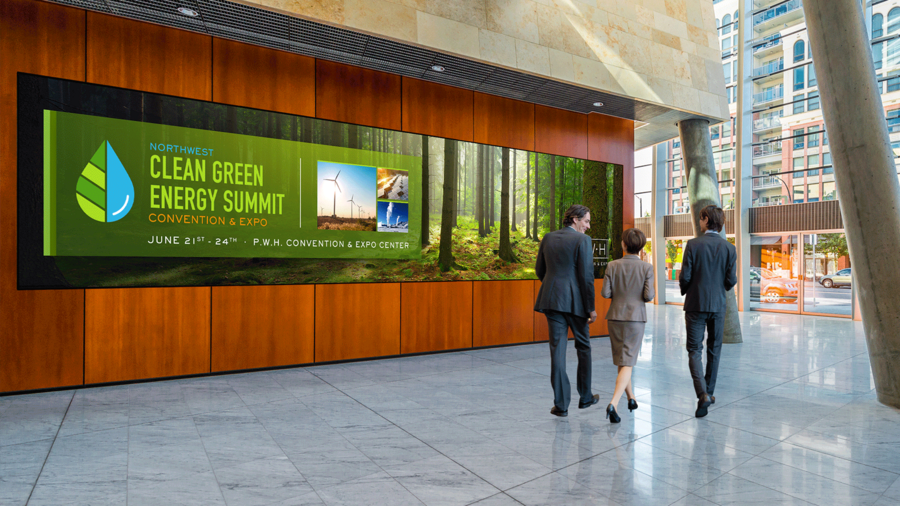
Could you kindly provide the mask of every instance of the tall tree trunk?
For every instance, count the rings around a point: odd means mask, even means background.
[[[496,195],[496,190],[495,186],[496,176],[496,148],[490,148],[489,152],[490,154],[490,183],[489,187],[490,205],[490,217],[488,231],[491,234],[496,221],[495,205]]]
[[[550,182],[549,205],[550,216],[549,217],[549,231],[552,231],[556,230],[556,223],[557,221],[556,217],[557,213],[556,204],[557,201],[556,196],[556,155],[551,155],[550,160]]]
[[[533,228],[532,235],[532,239],[539,242],[539,236],[538,232],[539,228],[539,213],[538,209],[539,207],[538,203],[539,191],[539,154],[535,152],[534,182],[534,217],[532,223]]]
[[[475,198],[475,215],[478,226],[479,237],[485,237],[484,220],[484,200],[483,195],[484,191],[483,184],[484,162],[484,154],[485,148],[482,144],[478,144],[477,149],[476,163]]]
[[[348,127],[348,147],[354,149],[359,149],[359,129],[358,125],[350,124]]]
[[[422,135],[422,216],[421,220],[422,224],[421,234],[422,246],[430,245],[429,219],[430,215],[430,186],[429,163],[429,137]]]
[[[512,204],[512,220],[511,231],[517,231],[516,225],[517,221],[516,216],[516,174],[517,154],[517,150],[513,150],[512,173],[512,186],[511,190]]]
[[[566,177],[566,167],[567,159],[563,159],[560,176],[561,185],[560,194],[560,201],[558,205],[558,213],[557,228],[561,229],[563,225],[564,210],[566,209],[566,188],[567,184]]]
[[[446,272],[450,270],[454,264],[452,252],[452,224],[456,193],[456,169],[458,162],[457,141],[446,139],[444,153],[444,174],[441,230],[438,265],[441,271]]]
[[[526,238],[531,238],[531,153],[526,151],[526,195],[525,193],[526,201]]]
[[[455,172],[456,172],[455,181],[454,186],[456,194],[454,196],[454,202],[453,217],[452,224],[453,228],[458,228],[459,204],[459,195],[458,195],[460,184],[460,172],[459,168],[460,158],[460,151],[457,145],[457,152]]]
[[[510,179],[510,169],[509,148],[502,148],[501,185],[501,204],[500,227],[499,257],[506,262],[518,262],[510,243],[510,211],[509,207],[510,201],[509,195]]]

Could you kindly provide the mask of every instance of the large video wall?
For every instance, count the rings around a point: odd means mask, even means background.
[[[622,225],[622,166],[121,89],[27,75],[19,75],[18,183],[19,288],[178,286],[466,280],[534,279],[534,264],[540,237],[562,226],[563,213],[570,204],[583,203],[592,208],[592,237],[609,241],[612,258],[617,258]]]

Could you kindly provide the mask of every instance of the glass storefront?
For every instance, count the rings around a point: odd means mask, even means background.
[[[852,313],[853,299],[850,263],[845,235],[841,233],[827,234],[794,234],[751,237],[750,298],[750,310],[769,311],[782,311],[833,316],[850,317]]]
[[[683,247],[688,239],[667,239],[665,255],[666,263],[666,303],[684,304],[684,296],[681,295],[678,280],[681,270]]]
[[[851,271],[846,236],[842,233],[804,235],[804,257],[805,273],[803,287],[803,312],[814,313],[831,315],[852,316],[852,288]]]
[[[800,288],[800,248],[798,248],[798,235],[780,235],[778,236],[752,236],[751,241],[750,295],[751,310],[797,311]]]

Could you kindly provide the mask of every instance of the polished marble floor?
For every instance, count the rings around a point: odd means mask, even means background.
[[[602,404],[582,411],[571,405],[568,419],[550,416],[549,349],[542,344],[375,361],[0,398],[0,504],[7,505],[429,505],[718,505],[898,505],[900,496],[900,412],[876,403],[861,324],[841,319],[760,313],[743,313],[744,344],[724,346],[716,404],[705,419],[695,419],[680,307],[652,308],[634,384],[641,408],[629,414],[621,402],[622,424],[610,425],[603,416],[615,375],[607,339],[593,339],[594,385]],[[574,379],[575,353],[569,344],[570,377]]]

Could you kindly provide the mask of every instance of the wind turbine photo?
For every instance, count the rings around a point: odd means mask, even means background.
[[[323,214],[316,219],[319,230],[366,231],[375,231],[377,227],[375,217],[364,219],[358,208],[364,206],[370,209],[375,208],[377,183],[375,167],[369,166],[322,161],[317,161],[317,178],[319,182],[317,197],[317,205],[321,208],[327,208],[330,202],[332,209],[332,215]],[[349,204],[338,209],[337,198],[338,193],[343,195],[350,194],[351,198],[345,201]]]
[[[355,195],[353,195],[350,200],[347,201],[350,203],[351,203],[351,220],[353,217],[353,209],[356,205],[356,204],[354,200]]]
[[[342,191],[340,189],[339,183],[338,185],[337,180],[340,174],[339,170],[337,174],[333,179],[324,179],[325,181],[329,181],[333,182],[335,187],[336,187],[334,194],[334,209],[332,217],[336,217],[336,195],[338,191]]]

